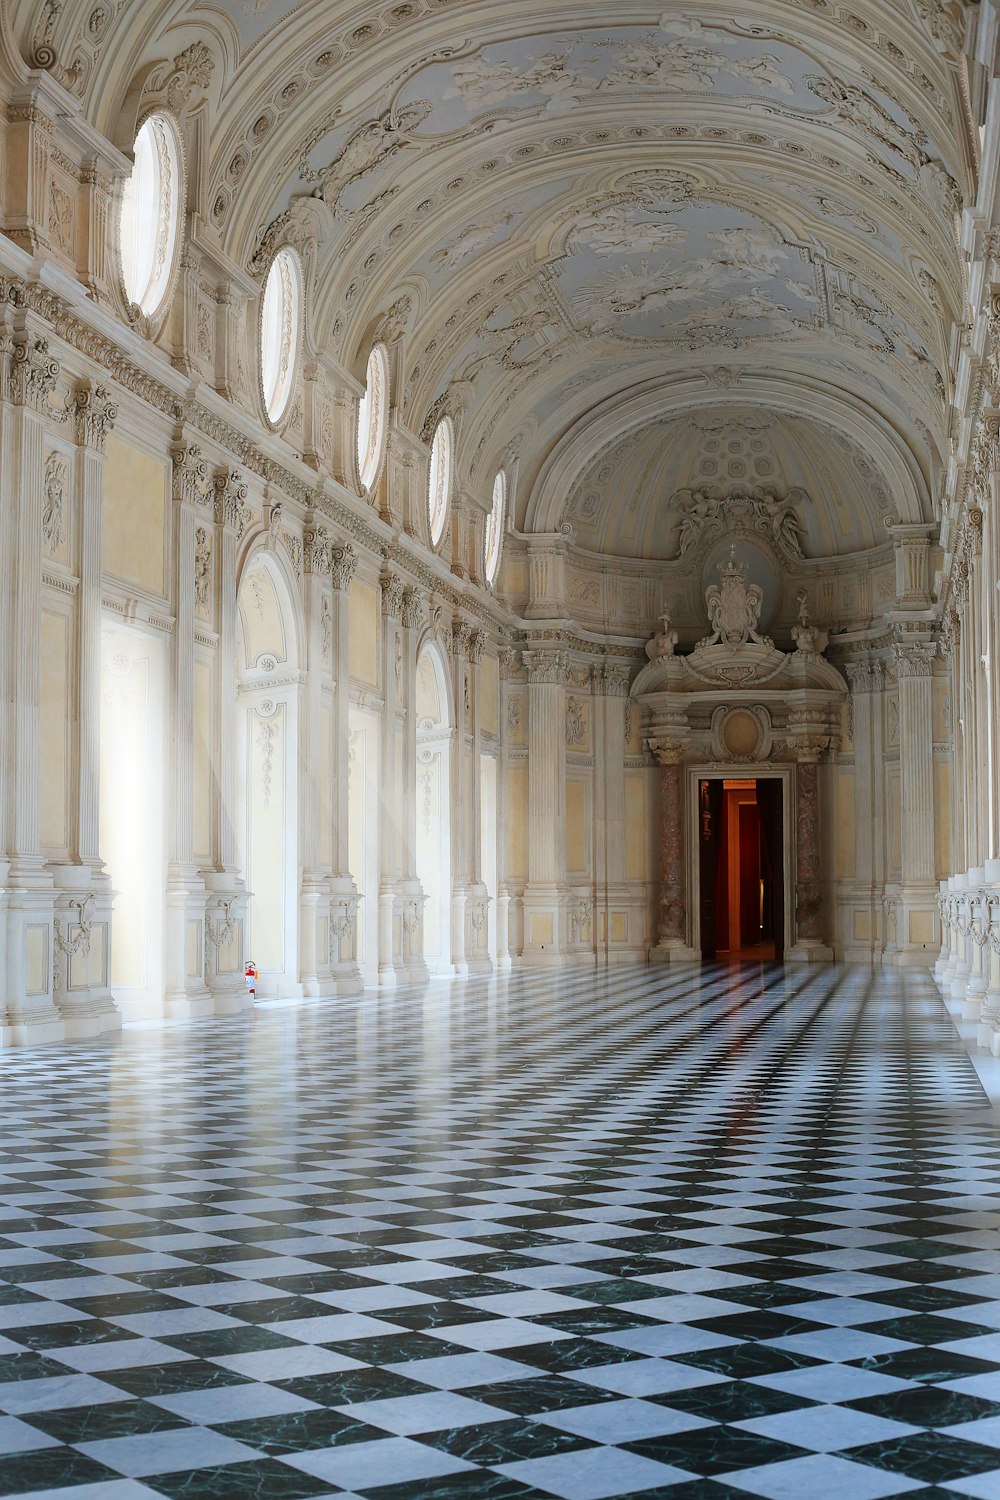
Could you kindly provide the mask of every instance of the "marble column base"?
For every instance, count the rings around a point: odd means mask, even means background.
[[[833,961],[834,955],[832,947],[816,939],[799,940],[784,952],[784,962],[789,963],[825,963]]]
[[[701,956],[698,951],[679,940],[673,940],[666,942],[661,942],[650,948],[648,958],[649,964],[658,965],[693,963],[700,962]]]
[[[988,977],[981,973],[973,973],[969,978],[962,1001],[962,1016],[964,1020],[978,1022],[983,1005],[988,989]]]

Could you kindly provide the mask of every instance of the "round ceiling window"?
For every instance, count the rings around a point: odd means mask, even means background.
[[[149,317],[160,311],[170,290],[179,241],[182,204],[182,161],[178,135],[172,121],[163,114],[152,114],[145,120],[134,142],[134,165],[124,188],[119,225],[119,242],[123,282],[128,299]]]
[[[446,415],[439,422],[434,432],[431,449],[429,481],[429,519],[431,544],[437,547],[443,535],[447,521],[450,504],[454,438],[451,420]]]
[[[260,360],[261,382],[265,410],[271,423],[277,425],[286,414],[292,394],[299,343],[302,308],[302,280],[298,259],[294,251],[286,247],[278,251],[273,260],[266,281],[262,303],[260,334]]]
[[[365,390],[359,402],[357,432],[357,460],[360,483],[364,489],[370,490],[378,474],[382,461],[387,428],[388,391],[389,384],[388,363],[384,346],[377,344],[372,348],[367,365]]]
[[[496,474],[493,487],[491,509],[486,521],[484,551],[484,569],[487,583],[492,586],[495,582],[498,574],[501,557],[503,528],[505,516],[507,484],[505,473],[501,470]]]

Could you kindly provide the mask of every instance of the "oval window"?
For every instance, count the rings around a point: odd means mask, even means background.
[[[491,509],[486,521],[484,551],[484,565],[486,581],[490,585],[494,584],[499,570],[502,548],[502,538],[506,504],[506,476],[502,470],[496,474],[493,487]]]
[[[367,365],[365,390],[359,402],[357,433],[357,460],[360,483],[364,489],[369,490],[377,477],[382,461],[387,425],[388,389],[389,384],[387,355],[384,346],[377,344],[372,348]]]
[[[453,430],[450,418],[445,416],[438,423],[434,433],[431,449],[429,481],[429,517],[431,542],[435,547],[439,544],[445,529],[449,511],[453,454]]]
[[[302,284],[298,258],[292,250],[286,247],[278,251],[273,260],[266,280],[262,304],[260,334],[260,359],[261,381],[265,410],[272,424],[278,424],[286,413],[292,394],[299,340],[302,300]]]
[[[182,160],[177,132],[169,118],[161,114],[150,115],[144,122],[134,142],[134,165],[124,188],[119,225],[119,243],[123,281],[127,298],[149,317],[156,314],[162,307],[171,285],[180,232],[182,197]]]

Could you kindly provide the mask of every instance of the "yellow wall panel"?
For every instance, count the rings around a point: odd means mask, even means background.
[[[213,782],[212,729],[212,669],[209,663],[198,661],[194,669],[194,747],[193,814],[193,844],[195,857],[200,860],[212,860],[212,786]]]
[[[105,571],[157,594],[165,593],[165,524],[167,512],[168,476],[166,463],[135,448],[111,434],[106,440],[102,545],[102,566]]]
[[[378,642],[379,598],[377,590],[358,579],[353,579],[349,592],[349,669],[352,677],[374,686],[378,686]]]
[[[527,823],[528,801],[528,770],[526,764],[510,767],[508,774],[507,801],[508,871],[512,879],[523,879],[527,878]]]
[[[582,779],[568,779],[566,786],[566,853],[567,873],[573,876],[587,876],[589,869],[588,805],[587,786]]]
[[[644,880],[648,878],[647,853],[649,838],[646,774],[641,768],[626,771],[625,782],[626,837],[626,880]]]
[[[954,872],[952,840],[952,767],[950,760],[936,758],[934,768],[935,802],[935,858],[937,879],[944,879]]]
[[[67,811],[68,719],[69,712],[68,691],[69,670],[68,666],[69,622],[64,616],[42,611],[41,652],[42,658],[40,736],[41,761],[40,768],[40,830],[43,847],[64,850],[68,844]]]
[[[854,773],[852,767],[838,770],[836,786],[836,868],[837,878],[851,878],[855,873],[855,796]]]
[[[499,735],[499,667],[496,658],[485,657],[480,666],[481,714],[481,727],[488,734]]]

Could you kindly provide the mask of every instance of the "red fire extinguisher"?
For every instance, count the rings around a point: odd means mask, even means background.
[[[255,998],[258,975],[257,965],[250,959],[245,966],[244,977],[247,991],[251,998]]]

